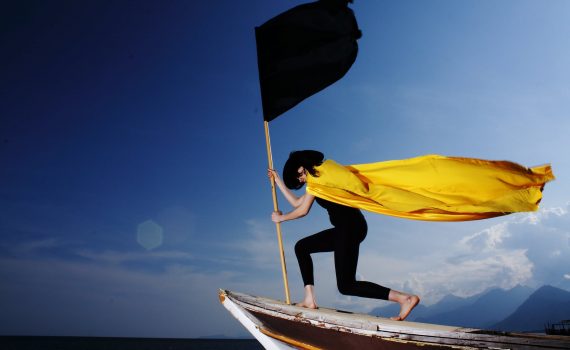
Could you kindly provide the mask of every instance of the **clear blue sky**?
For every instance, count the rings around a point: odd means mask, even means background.
[[[217,287],[282,299],[283,293],[269,187],[253,28],[301,1],[174,1],[20,1],[2,5],[0,27],[0,309],[0,335],[71,335],[160,337],[243,336],[244,330],[217,301]],[[528,166],[551,162],[558,180],[547,186],[541,212],[468,223],[428,223],[402,220],[368,213],[369,234],[361,249],[358,277],[421,294],[427,304],[447,294],[470,295],[487,288],[550,284],[570,290],[570,163],[568,158],[570,122],[570,46],[569,2],[564,0],[356,1],[352,6],[363,34],[356,63],[342,80],[270,123],[274,160],[279,169],[292,149],[318,149],[343,164],[370,162],[433,153],[515,161]],[[315,259],[318,304],[366,312],[379,305],[379,301],[341,296],[336,290],[331,254],[322,254]],[[302,285],[292,249],[295,240],[329,226],[325,212],[315,205],[309,217],[283,225],[292,299],[301,297]]]

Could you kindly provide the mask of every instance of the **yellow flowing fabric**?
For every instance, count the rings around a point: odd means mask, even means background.
[[[485,219],[517,212],[536,211],[542,196],[542,189],[545,183],[554,179],[550,164],[529,168],[507,161],[497,161],[436,155],[426,155],[414,158],[355,165],[343,166],[331,160],[325,160],[321,165],[316,167],[317,176],[307,175],[307,192],[315,196],[337,203],[377,213],[410,219],[433,221],[464,221]]]

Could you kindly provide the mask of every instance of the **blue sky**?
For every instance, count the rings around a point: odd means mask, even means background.
[[[219,288],[284,299],[274,224],[270,220],[272,201],[266,174],[267,165],[255,52],[253,27],[303,1],[170,1],[23,1],[3,6],[0,36],[0,230],[0,335],[70,335],[160,337],[243,336],[245,331],[216,300]],[[363,34],[356,63],[343,79],[270,123],[274,162],[279,169],[292,149],[318,149],[343,164],[379,161],[432,153],[516,161],[527,166],[551,162],[558,180],[548,184],[540,212],[466,223],[428,223],[402,220],[368,213],[369,235],[362,245],[358,277],[420,294],[428,305],[449,292],[465,297],[491,287],[509,288],[519,284],[537,287],[546,283],[570,290],[570,164],[568,159],[570,120],[570,48],[565,44],[570,32],[568,1],[401,0],[397,1],[356,1],[352,6]],[[336,290],[331,254],[315,256],[317,299],[320,305],[366,312],[382,303],[372,300],[342,296]],[[293,301],[301,298],[302,285],[292,248],[296,240],[329,226],[325,211],[315,205],[309,217],[282,225]]]

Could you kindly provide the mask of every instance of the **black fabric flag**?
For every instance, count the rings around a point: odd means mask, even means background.
[[[308,97],[320,91],[343,77],[355,61],[358,49],[356,40],[361,36],[353,11],[347,6],[348,0],[321,0],[315,2],[299,5],[271,19],[262,25],[255,28],[257,49],[259,74],[264,120],[270,121],[287,111]]]

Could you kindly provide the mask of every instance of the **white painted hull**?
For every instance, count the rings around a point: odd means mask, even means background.
[[[249,312],[229,298],[220,298],[221,303],[266,349],[271,350],[283,350],[296,349],[296,348],[264,334],[260,330],[260,324],[256,319],[252,318]]]

